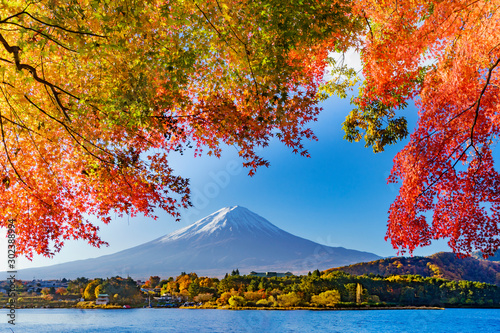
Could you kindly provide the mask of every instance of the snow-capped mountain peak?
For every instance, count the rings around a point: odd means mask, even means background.
[[[283,231],[275,226],[264,218],[252,212],[246,208],[240,206],[224,207],[189,226],[185,227],[162,238],[158,241],[165,242],[179,239],[181,238],[186,239],[194,237],[203,237],[213,235],[222,236],[227,233],[235,234],[246,233],[254,233],[265,234],[270,236],[278,234]]]
[[[79,276],[95,277],[128,276],[143,278],[156,275],[165,277],[175,276],[181,272],[195,272],[200,276],[222,276],[226,273],[237,268],[242,272],[258,271],[269,272],[292,272],[296,274],[303,274],[316,269],[320,270],[347,265],[364,261],[371,261],[381,258],[373,254],[337,247],[329,247],[291,234],[278,228],[262,217],[241,206],[224,208],[182,229],[151,241],[110,255],[39,268],[25,269],[22,273],[24,277],[53,278],[75,278]]]

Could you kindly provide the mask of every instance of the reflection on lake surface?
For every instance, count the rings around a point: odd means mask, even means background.
[[[0,327],[2,332],[26,333],[53,332],[195,332],[355,332],[424,332],[441,333],[472,332],[477,333],[500,332],[500,309],[457,309],[435,310],[362,310],[340,311],[275,311],[253,310],[238,311],[222,310],[168,309],[94,310],[68,309],[16,309],[16,325],[7,324],[6,309],[2,309]]]

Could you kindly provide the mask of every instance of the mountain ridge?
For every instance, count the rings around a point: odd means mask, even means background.
[[[75,278],[79,276],[93,277],[130,276],[136,278],[146,278],[151,275],[176,276],[182,271],[191,272],[209,276],[222,276],[227,272],[237,268],[242,272],[249,271],[290,271],[296,274],[300,274],[317,269],[323,270],[328,268],[382,258],[372,253],[352,250],[341,247],[330,247],[296,236],[281,229],[257,214],[241,206],[223,208],[188,226],[143,244],[108,255],[49,266],[19,270],[18,277],[26,276],[40,278]]]

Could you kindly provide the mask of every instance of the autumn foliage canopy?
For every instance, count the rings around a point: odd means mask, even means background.
[[[266,146],[274,137],[296,152],[308,157],[302,139],[316,139],[307,125],[321,112],[318,103],[331,94],[343,97],[356,80],[354,71],[329,57],[353,47],[361,51],[363,65],[362,84],[353,109],[344,124],[347,140],[363,140],[377,152],[409,134],[402,113],[408,102],[415,100],[419,109],[419,122],[407,145],[396,157],[390,181],[401,181],[401,192],[390,209],[388,236],[395,247],[411,250],[444,236],[456,252],[467,253],[477,248],[488,254],[498,248],[499,176],[494,169],[492,147],[496,142],[499,107],[498,98],[500,47],[498,1],[477,1],[273,0],[255,1],[245,0],[187,1],[65,0],[24,1],[0,0],[0,225],[5,226],[8,219],[16,219],[17,253],[52,255],[69,239],[84,239],[96,247],[106,243],[97,236],[98,228],[86,219],[94,215],[107,224],[114,213],[155,217],[156,209],[162,209],[179,219],[179,208],[191,206],[188,180],[174,173],[169,164],[169,155],[178,151],[220,156],[222,144],[236,146],[250,174],[269,163],[256,154],[256,148]],[[431,223],[424,213],[434,212]]]
[[[454,252],[468,254],[477,249],[490,256],[500,245],[499,232],[500,210],[500,177],[494,166],[493,149],[498,141],[500,125],[500,0],[471,1],[459,0],[435,1],[413,1],[359,1],[356,7],[359,15],[366,20],[367,27],[362,53],[364,81],[355,103],[359,107],[349,115],[344,126],[351,141],[361,138],[363,131],[367,143],[376,151],[383,150],[383,146],[394,142],[407,135],[405,119],[398,115],[409,100],[415,100],[419,111],[418,124],[405,148],[397,154],[389,181],[394,182],[401,181],[400,193],[390,208],[387,236],[395,247],[412,251],[418,246],[429,244],[432,239],[446,238]]]
[[[115,213],[155,217],[155,209],[162,209],[179,218],[179,208],[190,206],[188,180],[174,174],[168,163],[169,154],[193,148],[195,156],[203,153],[219,156],[222,144],[236,146],[251,175],[257,167],[269,164],[255,153],[257,147],[266,146],[273,136],[302,155],[308,155],[302,143],[302,138],[315,139],[307,123],[316,119],[320,97],[318,92],[327,64],[329,51],[345,51],[353,42],[358,25],[350,16],[350,8],[335,1],[323,1],[312,5],[310,1],[141,1],[21,1],[3,0],[0,9],[0,181],[0,224],[5,225],[9,219],[16,219],[17,253],[50,255],[60,250],[66,239],[84,239],[96,247],[104,244],[97,234],[98,228],[86,219],[94,215],[107,224]],[[344,80],[338,82],[340,92],[344,86]],[[329,92],[338,89],[333,81]],[[343,66],[338,71],[349,73]]]

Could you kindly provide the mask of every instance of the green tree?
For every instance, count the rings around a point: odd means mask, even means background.
[[[414,288],[409,286],[404,286],[401,291],[400,302],[404,304],[408,304],[413,305],[415,300],[415,296],[416,292]]]
[[[164,285],[168,284],[168,282],[172,281],[169,279],[164,279],[162,280],[158,283],[158,286],[161,288],[163,288]],[[171,278],[172,280],[173,282],[173,278]]]
[[[258,290],[266,290],[268,288],[269,284],[266,279],[262,278],[264,279],[261,279],[258,286]]]
[[[146,286],[147,284],[148,288],[155,288],[160,285],[160,280],[161,280],[159,276],[150,276],[150,277],[147,282],[146,280]]]
[[[138,286],[137,286],[136,282],[129,277],[125,279],[118,276],[117,277],[109,278],[103,281],[99,286],[99,292],[104,293],[110,295],[119,295],[119,298],[113,297],[114,301],[120,304],[136,304],[142,302],[143,298]]]
[[[259,281],[256,279],[252,279],[248,285],[247,290],[248,291],[256,291],[264,288],[259,288]]]
[[[188,290],[190,297],[193,298],[199,294],[200,292],[200,285],[197,283],[194,282],[189,285]]]
[[[217,288],[219,293],[222,293],[227,292],[236,287],[236,286],[232,280],[228,277],[223,279],[218,283]]]
[[[345,288],[345,293],[344,293],[346,301],[351,302],[356,302],[356,295],[357,287],[357,283],[349,283],[344,286]]]
[[[79,277],[79,278],[72,280],[68,282],[68,292],[74,294],[78,294],[83,295],[85,289],[88,283],[89,282],[87,278],[83,277]]]

